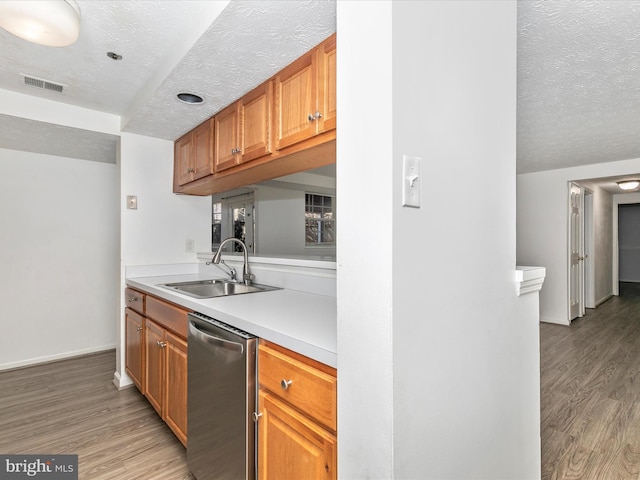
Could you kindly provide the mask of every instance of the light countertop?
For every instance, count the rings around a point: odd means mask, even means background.
[[[158,286],[159,284],[220,278],[200,273],[190,274],[126,278],[126,284],[131,287],[164,299],[168,301],[211,317],[262,338],[275,343],[333,367],[337,368],[337,310],[335,297],[314,294],[286,289],[206,299],[198,299]]]

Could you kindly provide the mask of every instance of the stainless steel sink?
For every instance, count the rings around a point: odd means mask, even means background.
[[[224,280],[202,280],[200,281],[178,282],[174,283],[160,284],[159,286],[174,290],[187,295],[197,298],[210,298],[274,290],[281,289],[277,287],[255,284],[245,285],[244,283],[240,283]]]

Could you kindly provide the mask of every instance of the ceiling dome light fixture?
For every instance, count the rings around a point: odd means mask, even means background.
[[[203,98],[200,96],[192,93],[188,93],[184,92],[186,93],[181,93],[177,94],[177,96],[178,100],[184,103],[188,104],[195,105],[203,103]]]
[[[624,180],[626,181],[621,181],[617,182],[619,188],[625,191],[629,191],[637,189],[640,185],[640,181],[636,180]]]
[[[22,1],[2,0],[0,4],[0,27],[17,36],[28,41],[45,46],[60,47],[71,45],[78,39],[80,28],[80,10],[75,0],[38,0]]]

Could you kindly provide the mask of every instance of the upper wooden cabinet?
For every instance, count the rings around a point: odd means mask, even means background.
[[[284,148],[336,127],[336,41],[334,35],[315,49],[300,58],[276,75],[275,80],[276,149]]]
[[[215,124],[214,157],[215,171],[218,172],[261,157],[271,153],[271,124],[272,82],[268,81],[260,86],[217,114],[214,118]]]
[[[211,119],[209,129],[204,131],[204,124],[177,140],[175,146],[174,192],[198,195],[208,195],[335,163],[336,117],[336,36],[334,35],[292,63],[276,75],[219,112]],[[198,146],[209,144],[209,158],[205,168],[204,148]],[[212,138],[208,144],[204,139],[206,133]],[[195,137],[202,127],[201,137]]]
[[[269,154],[272,152],[271,142],[272,112],[272,103],[273,81],[268,81],[258,87],[243,97],[239,102],[241,141],[241,154],[240,163],[245,163]]]
[[[214,126],[213,119],[210,119],[199,126],[176,141],[174,149],[174,183],[180,186],[212,174],[213,172],[213,130]]]

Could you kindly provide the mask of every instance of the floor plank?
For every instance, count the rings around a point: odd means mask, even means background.
[[[591,480],[626,479],[639,480],[640,473],[640,284],[620,283],[620,297],[614,297],[594,310],[588,310],[586,316],[573,321],[570,327],[541,323],[541,411],[542,479],[587,479]]]
[[[194,480],[187,467],[185,449],[145,399],[135,387],[118,391],[112,382],[115,365],[115,350],[93,355],[8,371],[0,373],[0,452],[4,454],[79,454],[79,480]]]

